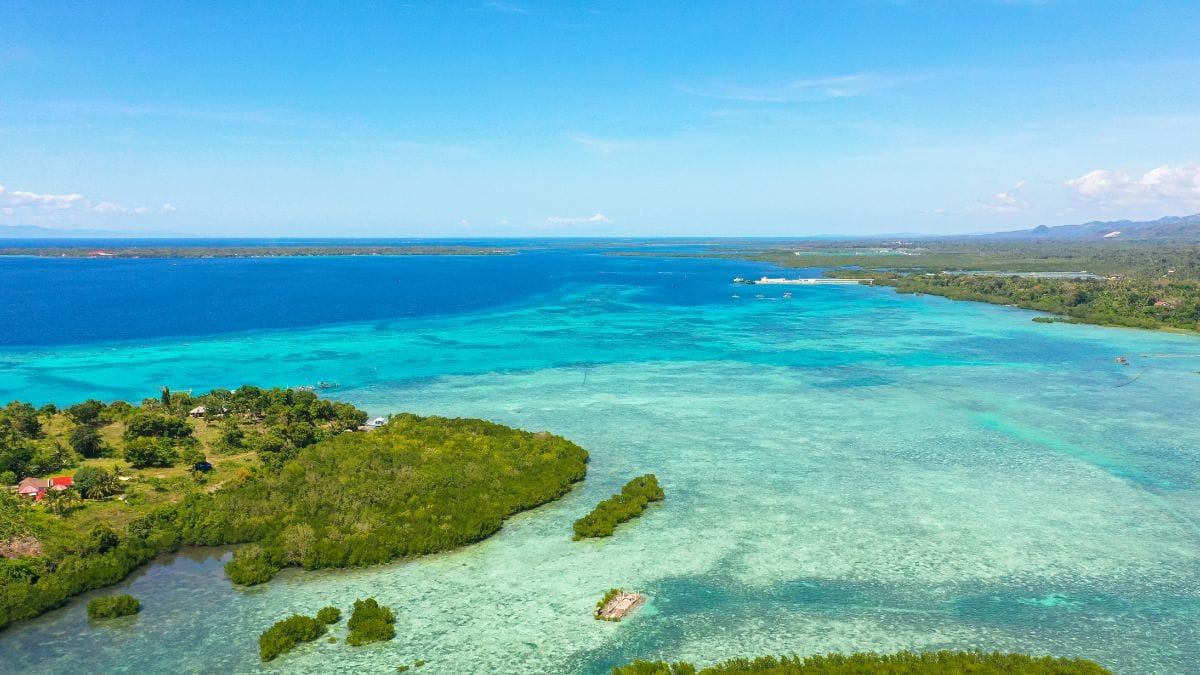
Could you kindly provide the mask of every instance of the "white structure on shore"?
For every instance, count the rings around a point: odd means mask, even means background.
[[[733,280],[738,283],[742,283],[776,285],[844,285],[848,284],[873,283],[873,279],[867,278],[839,279],[841,278],[799,278],[795,279],[777,278],[772,278],[764,276],[756,281],[746,281],[739,278]]]

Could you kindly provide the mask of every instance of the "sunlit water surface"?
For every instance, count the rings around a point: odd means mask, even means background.
[[[389,672],[421,658],[430,673],[599,673],[636,657],[707,662],[739,655],[865,650],[979,648],[1090,657],[1120,672],[1196,672],[1200,645],[1200,359],[1137,357],[1141,354],[1200,353],[1195,337],[1081,326],[1034,324],[1028,312],[859,287],[753,288],[732,286],[728,279],[765,268],[735,261],[620,259],[573,253],[528,290],[504,294],[483,308],[424,311],[365,321],[118,341],[12,346],[0,352],[0,395],[40,402],[151,395],[160,383],[178,388],[340,381],[338,396],[379,415],[399,411],[482,418],[569,437],[592,453],[587,481],[561,501],[515,517],[494,538],[456,552],[362,570],[284,573],[263,587],[236,590],[222,575],[223,550],[191,550],[140,571],[116,589],[142,599],[141,615],[106,624],[88,624],[85,595],[64,608],[0,633],[5,672]],[[257,635],[277,619],[370,595],[398,610],[397,640],[358,649],[321,639],[262,667],[257,658]],[[571,542],[570,523],[631,477],[657,473],[668,499],[605,541]],[[593,603],[613,585],[644,592],[649,604],[621,624],[592,620]],[[477,276],[446,279],[451,297],[485,284],[495,261],[477,261]],[[390,276],[379,292],[405,293]],[[235,281],[250,283],[254,274],[239,266]]]

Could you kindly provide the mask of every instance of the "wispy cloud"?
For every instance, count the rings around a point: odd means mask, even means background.
[[[980,199],[974,206],[967,208],[968,212],[980,212],[996,214],[1006,214],[1022,212],[1028,209],[1029,205],[1022,195],[1022,189],[1027,185],[1027,180],[1021,180],[1006,190],[996,193],[987,199]]]
[[[0,215],[33,218],[41,221],[49,217],[72,218],[87,214],[111,215],[115,214],[132,215],[167,214],[175,211],[177,207],[167,202],[156,208],[141,206],[131,207],[110,201],[94,201],[78,193],[57,194],[12,190],[0,185]]]
[[[517,14],[528,14],[529,10],[522,6],[511,3],[493,0],[485,3],[485,7],[491,10],[504,13]]]
[[[1139,177],[1124,171],[1094,170],[1079,177],[1066,181],[1066,185],[1082,200],[1113,206],[1159,204],[1165,207],[1173,206],[1200,207],[1200,164],[1190,163],[1177,166],[1164,165],[1150,170]]]
[[[597,213],[591,216],[581,217],[568,217],[554,216],[545,218],[545,224],[551,226],[574,226],[585,225],[608,224],[613,223],[612,219],[602,213]]]
[[[589,151],[597,154],[606,155],[632,150],[636,147],[633,142],[627,141],[600,138],[587,134],[578,134],[571,137],[572,141]]]
[[[760,103],[775,103],[802,102],[857,97],[894,84],[895,80],[873,73],[858,73],[839,76],[809,79],[796,79],[781,83],[761,85],[748,85],[736,83],[712,83],[700,85],[677,84],[676,88],[682,92],[701,97],[724,100]]]

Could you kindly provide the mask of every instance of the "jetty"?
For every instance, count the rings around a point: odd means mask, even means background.
[[[618,592],[595,611],[595,617],[602,620],[619,621],[645,602],[645,596],[636,593],[624,592]]]
[[[764,276],[758,280],[749,280],[738,277],[732,280],[736,283],[751,285],[856,285],[862,283],[873,284],[874,278],[798,278],[794,279],[780,278],[772,278]]]

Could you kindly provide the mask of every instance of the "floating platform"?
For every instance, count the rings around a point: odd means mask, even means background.
[[[622,592],[616,594],[606,603],[595,611],[595,615],[598,619],[619,621],[645,602],[645,596],[636,593]]]

